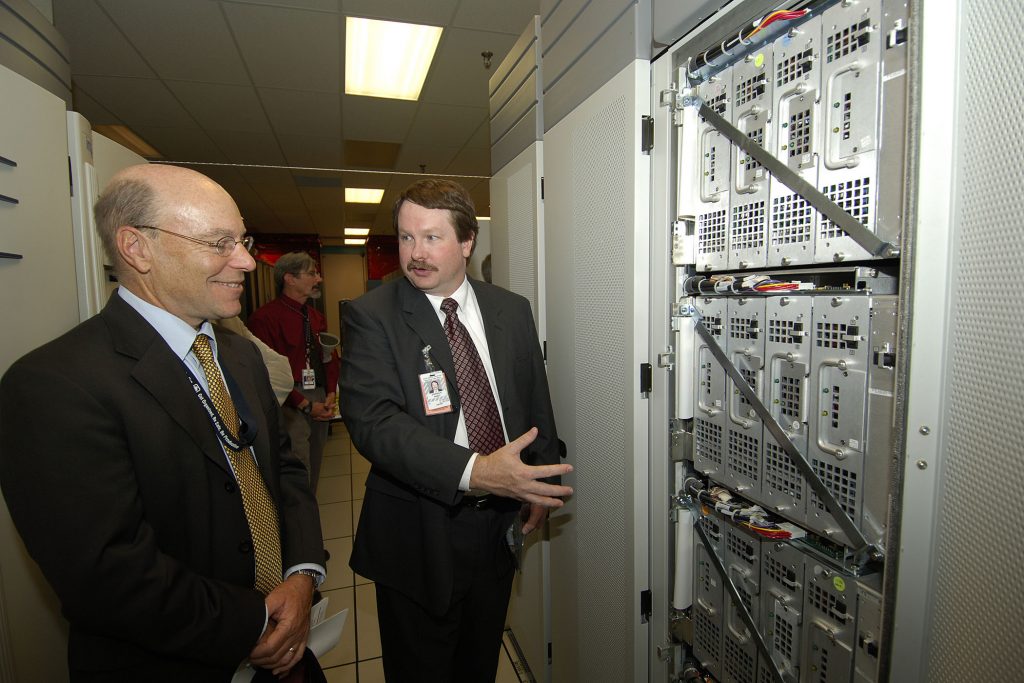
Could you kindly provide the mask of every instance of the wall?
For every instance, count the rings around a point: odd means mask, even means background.
[[[339,334],[340,327],[338,302],[343,299],[354,299],[366,292],[366,263],[364,255],[355,253],[333,253],[327,247],[322,254],[324,308],[328,323],[328,330],[334,334]]]

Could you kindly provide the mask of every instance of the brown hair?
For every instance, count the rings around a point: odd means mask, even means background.
[[[393,206],[393,226],[396,233],[398,232],[398,217],[403,202],[408,201],[428,209],[447,209],[451,215],[457,239],[462,243],[472,238],[474,250],[479,227],[476,218],[476,209],[468,192],[461,184],[445,179],[426,179],[418,181],[406,189],[399,197]]]

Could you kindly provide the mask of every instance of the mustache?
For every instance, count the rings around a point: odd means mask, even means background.
[[[425,262],[413,260],[410,260],[405,268],[408,270],[416,269],[423,270],[437,271],[437,268]]]

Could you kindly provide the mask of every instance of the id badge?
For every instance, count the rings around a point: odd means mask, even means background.
[[[448,413],[452,411],[452,405],[448,390],[444,373],[439,371],[420,373],[419,378],[425,413],[429,415]]]
[[[302,389],[309,390],[315,389],[316,385],[316,379],[314,370],[311,368],[304,368],[302,371]]]

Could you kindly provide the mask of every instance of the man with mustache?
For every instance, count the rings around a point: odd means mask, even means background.
[[[253,343],[231,332],[215,330],[210,322],[238,315],[245,274],[256,268],[242,219],[229,193],[208,178],[190,169],[156,164],[127,167],[113,178],[95,207],[97,230],[120,285],[100,313],[13,364],[0,383],[0,483],[13,520],[31,554],[54,589],[69,624],[67,659],[71,682],[227,682],[243,659],[282,675],[303,660],[314,587],[325,576],[318,510],[301,463],[293,458],[279,426],[279,411],[262,358]]]
[[[494,680],[514,569],[506,534],[519,515],[526,534],[542,524],[549,508],[558,508],[573,489],[551,482],[572,469],[561,463],[544,364],[529,302],[521,296],[466,276],[466,265],[479,230],[472,201],[463,187],[448,180],[430,179],[414,183],[398,199],[392,212],[404,277],[387,283],[350,302],[343,311],[342,412],[356,448],[372,463],[350,563],[353,570],[375,582],[385,676],[389,683],[481,683]]]
[[[335,350],[330,352],[329,360],[325,363],[319,334],[327,330],[326,317],[306,301],[320,298],[322,280],[313,257],[304,252],[290,252],[281,256],[275,264],[274,274],[279,296],[252,313],[247,322],[252,333],[273,349],[289,359],[295,385],[283,404],[284,423],[291,438],[294,455],[305,463],[309,472],[311,491],[316,492],[328,430],[328,423],[334,412],[335,393],[339,372],[339,362]]]

